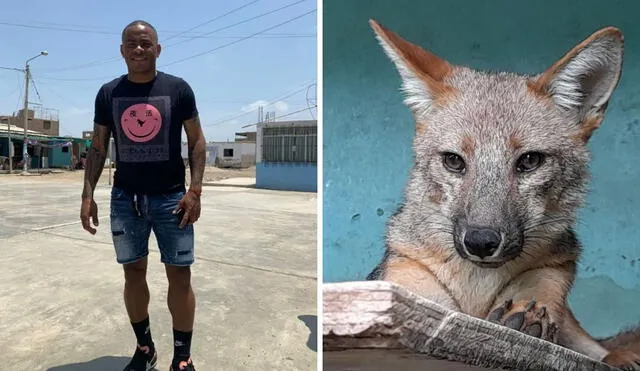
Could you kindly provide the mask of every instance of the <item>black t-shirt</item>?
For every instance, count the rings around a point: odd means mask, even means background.
[[[187,82],[180,78],[163,72],[157,72],[156,77],[148,83],[133,83],[124,75],[105,84],[100,88],[95,100],[95,110],[94,123],[110,127],[116,145],[116,170],[114,176],[114,186],[128,191],[146,194],[158,194],[185,190],[185,165],[181,154],[182,130],[183,122],[196,116],[198,112],[193,91]]]

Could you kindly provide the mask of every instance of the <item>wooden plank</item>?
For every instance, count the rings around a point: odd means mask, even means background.
[[[461,370],[498,369],[561,371],[576,370],[610,371],[614,369],[609,366],[573,351],[496,324],[444,308],[389,282],[377,281],[323,283],[323,341],[325,370],[347,370],[416,369],[418,362],[425,369],[457,369]],[[448,362],[437,361],[444,360],[457,362],[455,368]]]
[[[359,349],[352,349],[348,350],[323,352],[323,371],[384,371],[407,370],[450,371],[482,371],[486,370],[495,371],[500,371],[499,369],[478,367],[456,362],[434,359],[426,355],[405,350]]]

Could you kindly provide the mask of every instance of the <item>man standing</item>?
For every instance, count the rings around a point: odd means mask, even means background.
[[[156,70],[156,62],[161,50],[155,28],[147,22],[138,20],[126,26],[122,34],[121,54],[127,65],[128,73],[102,86],[96,96],[93,139],[87,158],[80,216],[83,228],[92,234],[97,232],[90,222],[98,226],[97,206],[93,198],[94,190],[103,169],[112,133],[115,143],[117,164],[111,196],[111,231],[117,260],[124,268],[124,302],[137,342],[137,348],[125,371],[146,371],[155,368],[157,354],[151,334],[148,308],[150,297],[146,279],[149,235],[153,229],[168,279],[168,305],[172,318],[174,341],[174,353],[170,371],[195,371],[190,352],[195,310],[195,296],[192,289],[190,267],[194,260],[194,224],[200,216],[200,199],[205,161],[205,140],[201,127],[193,91],[183,79]],[[181,133],[183,126],[187,136],[191,182],[188,191],[185,186],[185,168],[181,153]]]

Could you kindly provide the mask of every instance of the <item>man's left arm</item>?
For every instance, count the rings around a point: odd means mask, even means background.
[[[183,124],[187,138],[188,154],[188,160],[190,169],[191,177],[189,188],[178,207],[184,210],[184,215],[179,227],[182,228],[187,224],[193,224],[199,219],[201,206],[200,202],[206,159],[206,141],[202,129],[198,112],[194,93],[189,85],[185,83],[181,97],[181,105],[182,116],[185,117]]]
[[[184,121],[183,125],[187,136],[188,148],[188,158],[191,176],[191,180],[189,188],[187,192],[177,207],[177,209],[182,209],[184,214],[179,226],[181,228],[188,224],[193,224],[199,219],[201,208],[200,200],[206,159],[206,143],[198,115],[192,118]]]
[[[191,180],[189,190],[200,195],[202,187],[206,158],[206,141],[202,129],[199,116],[195,116],[195,117],[184,122],[184,126],[187,138],[188,152],[188,158],[191,176]]]

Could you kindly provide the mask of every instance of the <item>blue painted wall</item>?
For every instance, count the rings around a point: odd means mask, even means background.
[[[624,31],[626,45],[623,76],[610,104],[605,122],[589,143],[593,154],[591,191],[577,231],[585,246],[579,278],[570,300],[578,318],[596,335],[608,334],[626,324],[640,322],[640,214],[640,168],[636,165],[640,157],[640,44],[640,27],[637,23],[640,6],[638,1],[539,1],[521,2],[505,0],[483,1],[449,0],[434,1],[380,0],[356,1],[324,0],[324,84],[323,159],[324,163],[323,220],[323,277],[328,282],[363,279],[379,260],[383,252],[384,223],[399,205],[411,161],[414,124],[399,92],[400,80],[395,68],[378,45],[368,24],[371,17],[411,41],[428,48],[452,62],[482,69],[497,69],[530,73],[543,71],[577,43],[599,28],[614,24]]]
[[[9,156],[9,149],[10,145],[9,138],[5,137],[0,137],[0,156]]]
[[[58,167],[66,167],[71,165],[71,147],[67,147],[68,152],[63,152],[63,147],[52,147],[49,151],[49,157],[48,161],[51,168]]]
[[[316,164],[306,163],[268,163],[262,162],[256,164],[256,187],[261,188],[277,190],[297,191],[308,192],[317,192],[317,168]]]

